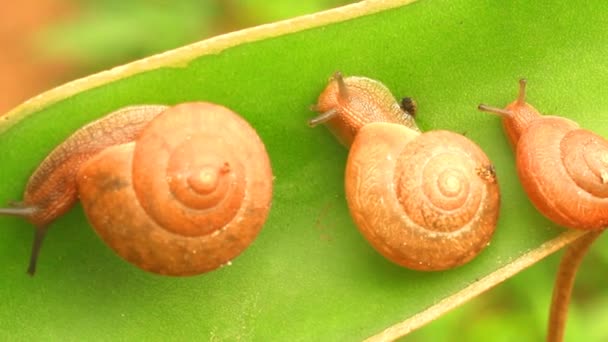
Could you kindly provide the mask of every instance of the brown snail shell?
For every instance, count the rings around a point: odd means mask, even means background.
[[[210,271],[229,262],[243,251],[256,237],[267,217],[269,211],[272,192],[272,175],[269,160],[263,144],[253,129],[242,119],[224,107],[208,103],[189,103],[170,108],[148,125],[136,142],[109,148],[92,159],[83,166],[78,175],[81,202],[92,225],[103,240],[120,256],[141,268],[152,272],[171,275],[189,275]]]
[[[452,268],[470,261],[489,243],[495,229],[499,210],[499,192],[490,162],[479,147],[461,135],[441,130],[420,134],[400,125],[380,123],[373,123],[362,128],[351,147],[346,168],[345,180],[346,196],[350,210],[357,227],[378,252],[397,264],[416,270],[440,270]]]

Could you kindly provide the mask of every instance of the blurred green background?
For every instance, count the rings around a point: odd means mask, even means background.
[[[0,44],[4,45],[0,54],[0,90],[4,94],[0,106],[0,112],[4,112],[26,99],[45,89],[79,77],[222,33],[339,6],[354,1],[334,0],[318,0],[273,2],[257,0],[183,0],[179,1],[161,0],[97,0],[25,0],[19,4],[6,4],[0,19]],[[406,337],[406,341],[544,341],[550,299],[555,274],[561,252],[530,268],[492,290]],[[605,283],[605,273],[596,271],[608,269],[608,238],[601,237],[587,257],[578,276],[566,336],[571,341],[585,340],[608,341],[608,325],[602,324],[608,315],[608,292],[603,290]]]

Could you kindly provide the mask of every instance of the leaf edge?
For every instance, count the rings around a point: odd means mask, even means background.
[[[128,63],[78,79],[69,82],[44,92],[27,100],[2,116],[3,121],[0,122],[0,135],[6,131],[15,124],[37,111],[62,100],[91,89],[144,72],[153,70],[162,67],[173,67],[178,68],[185,67],[192,60],[205,55],[218,54],[225,50],[239,45],[273,38],[348,20],[411,4],[418,0],[392,0],[370,1],[364,1],[359,2],[315,13],[253,27],[216,36]]]
[[[404,336],[415,330],[420,328],[438,318],[444,314],[464,304],[474,298],[489,290],[546,257],[554,253],[576,241],[586,235],[592,233],[588,231],[571,230],[565,232],[550,240],[545,242],[537,248],[531,250],[505,265],[461,290],[449,296],[442,299],[437,303],[398,323],[394,324],[375,335],[371,336],[364,341],[368,342],[391,341]]]

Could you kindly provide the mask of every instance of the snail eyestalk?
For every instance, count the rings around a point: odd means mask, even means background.
[[[316,117],[313,118],[308,121],[308,125],[311,127],[314,127],[320,124],[322,124],[330,120],[335,117],[338,113],[335,109],[331,109],[331,110],[322,113]]]
[[[27,273],[32,276],[35,274],[37,260],[45,236],[48,229],[47,225],[36,227],[34,235],[34,239],[28,268]],[[0,215],[8,215],[22,217],[27,219],[32,217],[38,210],[38,208],[31,206],[23,206],[19,203],[14,203],[15,207],[0,208]]]
[[[525,91],[527,80],[522,78],[522,79],[519,80],[519,86],[520,84],[518,97],[517,99],[517,103],[520,105],[524,105],[525,103]]]
[[[48,230],[48,226],[40,226],[42,227],[37,227],[35,231],[30,260],[27,272],[31,277],[35,274],[37,261],[40,250],[45,237]]]
[[[480,104],[478,107],[478,110],[506,117],[510,117],[512,115],[510,111],[503,109],[498,108],[489,106],[484,104]]]
[[[36,211],[37,209],[34,207],[12,207],[7,208],[0,208],[0,215],[6,215],[22,217],[29,217],[33,215]]]
[[[333,78],[336,81],[338,85],[338,92],[339,96],[343,99],[346,99],[348,96],[348,92],[346,84],[343,77],[342,73],[338,71],[334,73]]]

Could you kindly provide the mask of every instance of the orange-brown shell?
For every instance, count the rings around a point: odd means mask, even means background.
[[[598,229],[608,225],[608,141],[595,133],[580,128],[572,121],[561,117],[543,116],[529,123],[519,139],[516,148],[516,159],[518,174],[524,188],[531,201],[540,212],[551,220],[563,226],[580,229]]]
[[[270,206],[272,190],[272,175],[269,160],[262,142],[251,126],[237,115],[224,107],[208,103],[187,103],[170,108],[150,123],[135,143],[116,146],[105,150],[84,165],[78,175],[80,197],[88,219],[102,239],[123,258],[141,268],[151,272],[169,275],[191,275],[209,271],[228,263],[242,252],[256,237],[267,217]]]
[[[433,131],[422,134],[400,125],[381,123],[371,123],[362,128],[355,139],[348,157],[345,180],[346,194],[351,213],[358,228],[375,249],[390,260],[400,265],[417,270],[443,270],[461,265],[471,260],[488,244],[495,229],[499,211],[499,189],[491,163],[479,147],[463,136],[446,131]]]

